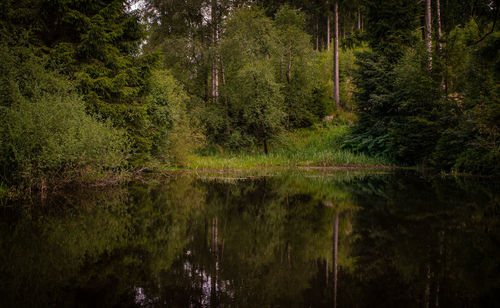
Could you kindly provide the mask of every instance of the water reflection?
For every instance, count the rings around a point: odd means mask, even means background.
[[[398,172],[385,174],[357,173],[323,174],[315,171],[285,172],[275,176],[246,178],[177,175],[169,179],[117,189],[77,192],[0,208],[0,303],[1,307],[90,306],[94,307],[129,306],[161,306],[176,307],[199,306],[224,307],[232,306],[255,307],[275,306],[296,307],[411,307],[494,306],[499,300],[500,275],[499,258],[500,236],[499,232],[500,188],[496,181],[469,178],[453,179],[427,179],[416,173]]]

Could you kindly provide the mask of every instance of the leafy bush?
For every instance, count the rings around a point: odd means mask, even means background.
[[[104,172],[117,171],[125,166],[129,150],[128,142],[123,133],[87,114],[85,110],[85,104],[70,82],[56,73],[44,69],[45,61],[35,56],[33,51],[28,48],[19,48],[10,53],[5,45],[0,46],[3,56],[0,60],[0,66],[8,79],[3,79],[0,85],[0,92],[10,94],[4,96],[0,109],[2,121],[0,128],[0,167],[3,179],[12,184],[23,184],[29,186],[43,186],[55,180],[90,180]],[[21,61],[23,65],[14,65]]]
[[[235,94],[233,98],[235,113],[241,115],[242,125],[246,133],[253,138],[257,144],[262,144],[266,153],[268,150],[268,140],[277,134],[282,130],[282,125],[285,115],[282,109],[282,105],[283,99],[279,90],[279,84],[277,84],[266,60],[256,60],[255,62],[245,65],[238,73],[235,79],[234,88],[232,92]]]
[[[195,122],[196,117],[190,117],[187,108],[189,97],[181,85],[177,82],[169,71],[163,70],[154,72],[151,82],[151,88],[148,111],[151,122],[150,128],[153,142],[152,155],[164,163],[179,165],[183,165],[187,162],[188,156],[191,153],[203,142],[204,138],[199,129],[200,124]]]

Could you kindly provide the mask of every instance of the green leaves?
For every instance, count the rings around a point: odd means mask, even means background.
[[[129,151],[129,144],[123,133],[111,127],[109,123],[101,123],[86,113],[83,100],[65,78],[55,73],[44,70],[41,62],[32,56],[29,68],[38,73],[25,81],[19,74],[27,67],[16,68],[11,67],[8,72],[11,78],[17,75],[22,78],[12,80],[12,85],[19,89],[18,93],[3,110],[2,125],[0,129],[0,167],[5,170],[9,170],[4,180],[14,184],[24,184],[29,187],[48,184],[54,180],[70,181],[81,180],[85,177],[97,177],[102,172],[113,169],[117,170],[125,166]],[[57,82],[58,88],[54,88],[47,81]]]

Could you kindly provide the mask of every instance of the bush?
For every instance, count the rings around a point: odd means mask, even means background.
[[[84,101],[75,91],[71,83],[56,73],[44,70],[44,61],[26,48],[21,52],[10,55],[2,45],[1,50],[5,57],[0,58],[0,65],[10,81],[0,83],[1,93],[9,93],[13,94],[5,97],[0,108],[2,121],[0,128],[0,170],[5,181],[14,184],[40,187],[56,180],[70,181],[77,180],[91,180],[105,172],[117,171],[125,166],[129,150],[128,142],[121,131],[112,128],[109,124],[100,122],[86,113]],[[8,65],[7,61],[21,62],[20,56],[26,57],[22,66]],[[25,74],[31,70],[34,74]]]
[[[165,70],[155,71],[152,77],[148,111],[151,122],[151,131],[153,146],[151,152],[154,158],[158,159],[161,163],[174,164],[180,166],[185,165],[188,159],[188,155],[198,148],[198,147],[204,140],[204,136],[195,128],[200,126],[194,119],[190,117],[187,109],[189,97],[180,84],[174,78],[170,72]]]

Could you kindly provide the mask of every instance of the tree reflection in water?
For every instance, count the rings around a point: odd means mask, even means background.
[[[197,177],[179,174],[158,184],[141,184],[119,189],[77,192],[2,208],[0,220],[1,243],[0,260],[0,303],[2,307],[65,306],[166,306],[171,307],[204,306],[221,307],[235,306],[252,307],[275,306],[295,307],[452,306],[493,306],[499,299],[499,184],[492,180],[426,178],[414,172],[394,172],[383,174],[342,172],[327,174],[308,171],[295,171],[267,177],[237,178]]]

